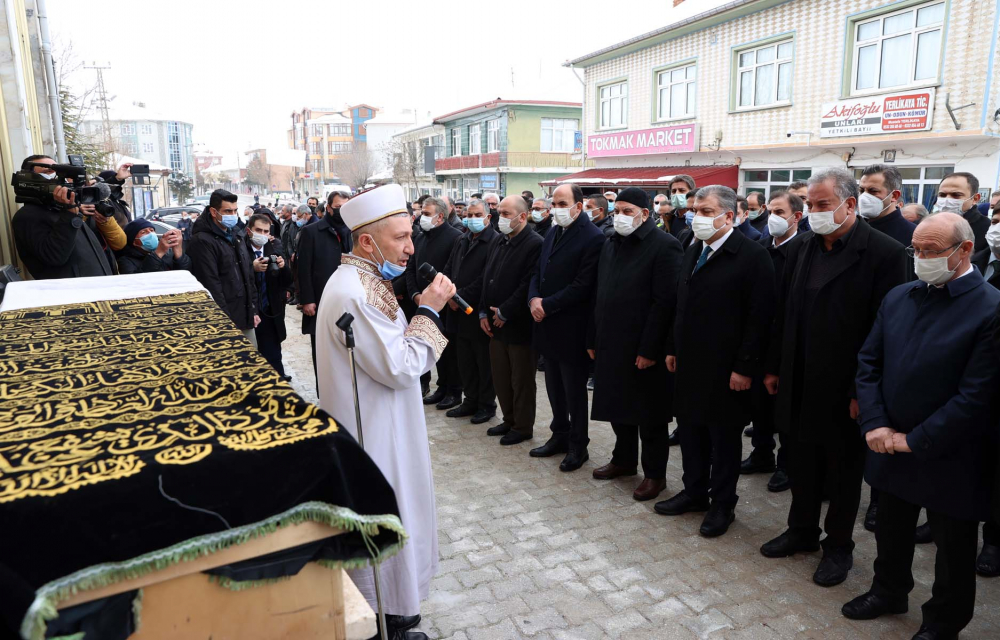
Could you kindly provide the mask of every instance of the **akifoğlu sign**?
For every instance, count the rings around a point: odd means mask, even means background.
[[[588,136],[587,157],[606,157],[636,155],[649,155],[675,153],[694,152],[699,150],[698,124],[687,124],[637,131],[626,131]]]
[[[932,125],[935,96],[935,89],[931,88],[917,91],[890,94],[857,99],[847,100],[823,104],[820,137],[837,137],[880,134],[929,130]]]

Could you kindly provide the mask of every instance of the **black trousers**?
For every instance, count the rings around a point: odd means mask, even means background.
[[[457,361],[463,390],[466,398],[465,404],[472,406],[479,410],[496,411],[496,406],[494,385],[490,362],[489,344],[490,338],[481,332],[481,337],[471,338],[459,336],[455,337]]]
[[[545,362],[545,375],[546,389],[553,415],[551,427],[554,436],[566,438],[571,451],[585,451],[589,442],[589,421],[587,381],[589,376],[587,368],[583,363],[566,363],[547,358]]]
[[[667,424],[645,425],[638,426],[612,422],[612,427],[616,436],[616,440],[612,455],[611,463],[619,467],[634,468],[640,463],[639,450],[641,439],[641,462],[644,475],[648,479],[659,480],[664,479],[669,455],[669,428]]]
[[[281,376],[285,375],[282,362],[281,342],[279,337],[278,328],[278,320],[264,315],[260,315],[261,320],[255,330],[258,349],[261,354]]]
[[[444,388],[449,395],[456,395],[461,396],[462,390],[461,376],[459,369],[455,334],[444,334],[449,342],[436,364],[437,374],[437,384],[439,388]]]
[[[931,599],[922,605],[923,625],[944,635],[958,634],[972,619],[975,605],[976,581],[975,567],[978,541],[978,522],[963,520],[928,510],[928,521],[936,547],[935,576]],[[916,525],[921,507],[910,503],[888,492],[880,493],[876,533],[877,550],[872,591],[879,595],[899,601],[905,600],[914,586],[911,568],[914,554]]]
[[[510,426],[512,430],[527,436],[532,437],[536,413],[536,354],[530,344],[510,344],[494,338],[489,341],[490,362],[496,394],[503,416],[504,423]]]
[[[983,538],[984,544],[988,544],[994,546],[1000,546],[1000,525],[994,520],[983,523]]]
[[[736,491],[742,455],[742,433],[743,425],[733,424],[722,425],[684,421],[679,423],[679,437],[681,446],[684,490],[688,495],[697,500],[711,499],[712,503],[729,508],[734,508],[738,501]]]
[[[769,394],[763,384],[762,379],[755,379],[752,386],[753,400],[752,416],[753,434],[751,441],[753,449],[751,454],[754,459],[770,459],[775,449],[775,436],[776,432],[774,415],[776,397]],[[777,458],[777,468],[787,469],[787,449],[784,445],[784,434],[777,434],[781,445],[778,449]]]
[[[318,371],[316,351],[316,339],[315,330],[309,334],[310,336],[314,374],[317,395],[319,394],[318,375]]]
[[[824,544],[825,548],[854,550],[853,530],[859,508],[866,450],[866,446],[857,427],[853,425],[853,434],[843,436],[842,442],[832,446],[814,443],[788,442],[785,447],[790,446],[788,474],[791,482],[792,503],[789,512],[788,527],[807,539],[817,539],[820,533],[819,522],[824,491],[828,492],[830,501],[823,528],[827,535]]]

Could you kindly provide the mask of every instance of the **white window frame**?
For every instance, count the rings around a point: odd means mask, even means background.
[[[148,124],[143,124],[140,129],[142,135],[152,135],[153,131],[153,129],[152,125]]]
[[[322,147],[322,143],[318,141],[313,141],[309,143],[310,147],[310,154],[315,155],[322,155],[323,151]]]
[[[540,152],[545,153],[549,153],[572,154],[574,150],[574,143],[575,133],[579,128],[579,119],[547,118],[540,118],[541,124]],[[559,130],[562,143],[562,148],[555,148],[555,132]],[[544,138],[544,133],[546,130],[550,131],[549,148],[545,149]]]
[[[142,146],[144,154],[153,153],[154,149],[153,148],[153,144],[151,143],[143,143],[143,146]]]
[[[478,155],[482,153],[481,136],[481,123],[469,124],[469,155]]]
[[[654,81],[655,100],[654,111],[654,122],[667,122],[694,118],[697,110],[697,64],[693,62],[688,64],[675,65],[667,68],[656,70]],[[670,116],[672,88],[681,84],[685,86],[684,95],[684,113],[677,116]],[[660,115],[663,105],[662,98],[665,90],[667,97],[667,116]],[[672,73],[684,70],[684,78],[677,82],[672,81]],[[688,93],[694,91],[694,97],[689,110],[688,105]],[[663,81],[666,75],[666,82]]]
[[[792,182],[807,180],[809,176],[796,178],[794,173],[808,171],[812,174],[812,169],[774,168],[751,168],[741,167],[741,177],[743,181],[742,195],[748,196],[750,192],[762,192],[766,202],[775,190],[786,190]],[[761,172],[767,171],[767,180],[763,181],[750,181],[746,179],[745,172]],[[789,180],[776,179],[772,174],[777,171],[787,171],[789,174]]]
[[[487,153],[495,153],[500,151],[500,119],[498,118],[487,121]]]
[[[320,124],[313,124],[310,128],[310,137],[323,137],[324,133],[323,131],[324,127]]]
[[[620,80],[602,84],[597,87],[597,98],[598,110],[597,117],[599,130],[614,130],[628,128],[628,80]],[[611,118],[613,107],[615,101],[619,101],[620,115],[620,122],[614,123]],[[618,95],[612,95],[614,88],[618,88]],[[605,105],[607,105],[608,118],[605,118]],[[604,94],[607,89],[607,95]]]
[[[791,105],[791,99],[794,82],[794,37],[777,39],[760,45],[745,47],[735,50],[734,62],[735,68],[735,111],[762,109],[779,107]],[[759,68],[773,66],[773,85],[772,102],[757,104],[757,72]],[[790,84],[788,88],[788,99],[778,100],[779,89],[780,67],[786,64],[791,65]],[[743,73],[751,73],[751,87],[752,95],[750,104],[742,105],[743,96],[742,81]],[[775,59],[758,64],[756,59],[759,51],[769,48],[773,48],[775,52]],[[785,44],[791,45],[791,54],[786,57],[778,57],[778,49]],[[750,53],[754,53],[754,63],[745,66],[741,65],[742,56]]]
[[[452,129],[451,135],[453,151],[452,156],[457,157],[462,155],[461,134],[461,127],[456,127]]]
[[[120,123],[120,129],[121,135],[135,135],[135,125],[132,123]]]
[[[946,0],[932,0],[925,3],[910,6],[899,10],[889,11],[863,19],[857,20],[851,23],[853,46],[851,55],[850,96],[871,95],[939,84],[941,73],[941,55],[945,42],[945,29],[948,13],[948,6]],[[912,37],[910,57],[909,82],[889,87],[881,87],[881,60],[884,40],[901,36],[910,33]],[[933,77],[915,80],[917,48],[920,34],[939,31],[939,50],[936,57],[937,68]],[[858,77],[858,60],[861,49],[872,45],[876,47],[874,86],[864,89],[857,89]],[[891,34],[887,36],[883,33],[885,19],[913,11],[914,20],[912,29]],[[916,26],[917,11],[939,4],[944,5],[943,19],[939,22],[921,27]],[[878,34],[876,38],[858,42],[858,34],[861,27],[875,22],[879,23]]]

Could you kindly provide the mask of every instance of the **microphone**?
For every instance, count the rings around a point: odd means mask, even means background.
[[[419,267],[418,272],[421,277],[428,281],[433,281],[438,274],[437,270],[433,266],[426,262]],[[452,301],[454,301],[466,315],[471,315],[474,309],[456,293],[452,298]]]

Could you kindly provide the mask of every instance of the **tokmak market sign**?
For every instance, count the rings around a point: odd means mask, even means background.
[[[915,91],[889,94],[858,99],[847,100],[823,104],[822,111],[820,137],[835,137],[882,134],[930,130],[932,125],[935,96],[935,89],[931,88]]]
[[[587,157],[606,157],[636,155],[647,155],[694,152],[699,150],[698,124],[687,124],[637,131],[626,131],[588,136]]]

